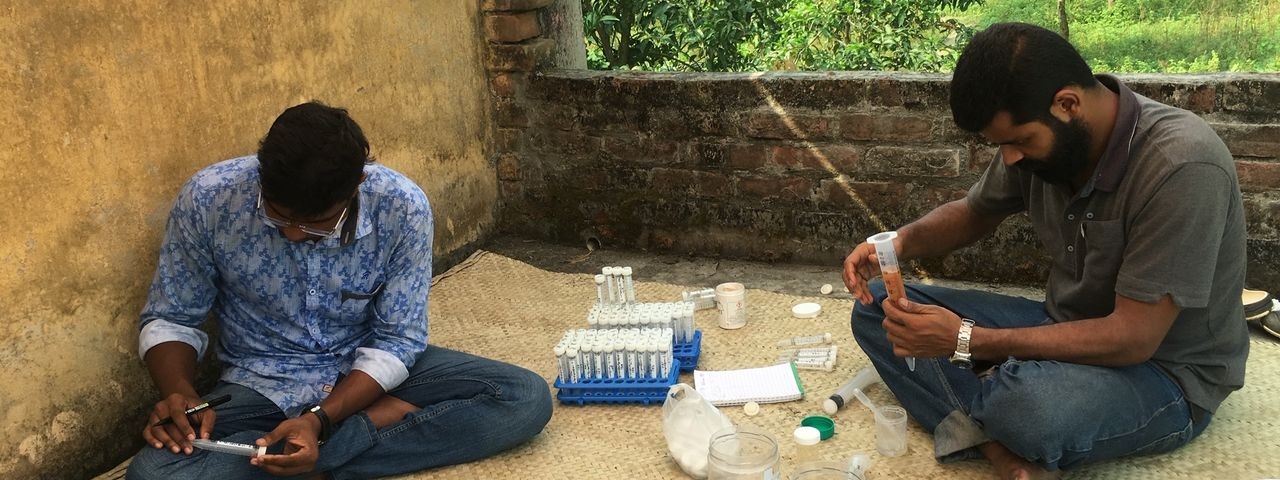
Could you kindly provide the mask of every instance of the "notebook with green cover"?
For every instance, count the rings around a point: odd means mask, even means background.
[[[715,406],[738,405],[750,402],[763,403],[775,403],[803,399],[804,390],[799,375],[793,363],[783,363],[767,367],[720,371],[711,371],[695,370],[694,375],[695,389],[707,400]]]

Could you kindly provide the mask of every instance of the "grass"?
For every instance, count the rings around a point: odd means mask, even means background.
[[[1071,41],[1097,72],[1152,72],[1175,73],[1232,71],[1237,72],[1280,72],[1280,0],[1116,0],[1112,6],[1105,0],[1068,0],[1067,5]],[[1044,0],[989,0],[984,4],[955,14],[959,19],[978,28],[1005,21],[1024,21],[1057,30],[1056,2]]]

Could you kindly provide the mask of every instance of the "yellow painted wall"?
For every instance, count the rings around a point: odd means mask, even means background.
[[[492,231],[497,198],[495,175],[485,156],[488,121],[478,2],[474,0],[261,2],[249,0],[78,0],[74,1],[10,0],[0,11],[0,233],[0,478],[71,478],[102,471],[140,445],[141,420],[156,395],[136,351],[136,320],[152,275],[167,211],[181,183],[202,166],[252,152],[276,115],[288,106],[314,98],[349,109],[368,134],[377,159],[417,180],[431,198],[437,219],[436,254],[439,260]]]

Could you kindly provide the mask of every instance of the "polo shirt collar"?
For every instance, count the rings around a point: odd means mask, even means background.
[[[1115,124],[1111,133],[1108,145],[1096,168],[1094,175],[1089,182],[1094,189],[1106,192],[1113,192],[1117,189],[1125,174],[1136,134],[1141,109],[1135,93],[1117,78],[1111,75],[1096,75],[1097,80],[1118,95],[1119,101]]]

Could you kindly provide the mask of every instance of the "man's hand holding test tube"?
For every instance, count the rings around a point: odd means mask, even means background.
[[[906,297],[905,288],[899,267],[894,242],[898,237],[896,232],[891,231],[881,233],[867,238],[867,242],[873,245],[876,251],[877,260],[885,286],[891,302],[897,302]],[[915,371],[915,357],[906,357],[906,363],[911,371]]]
[[[843,279],[850,292],[860,302],[869,306],[874,300],[866,282],[877,276],[882,276],[889,297],[882,305],[886,315],[885,330],[897,356],[905,356],[908,367],[914,371],[915,356],[946,357],[954,353],[961,319],[949,310],[939,306],[918,304],[906,298],[897,252],[901,251],[902,241],[897,232],[890,231],[871,236],[863,243],[857,246],[845,260],[843,272]]]

